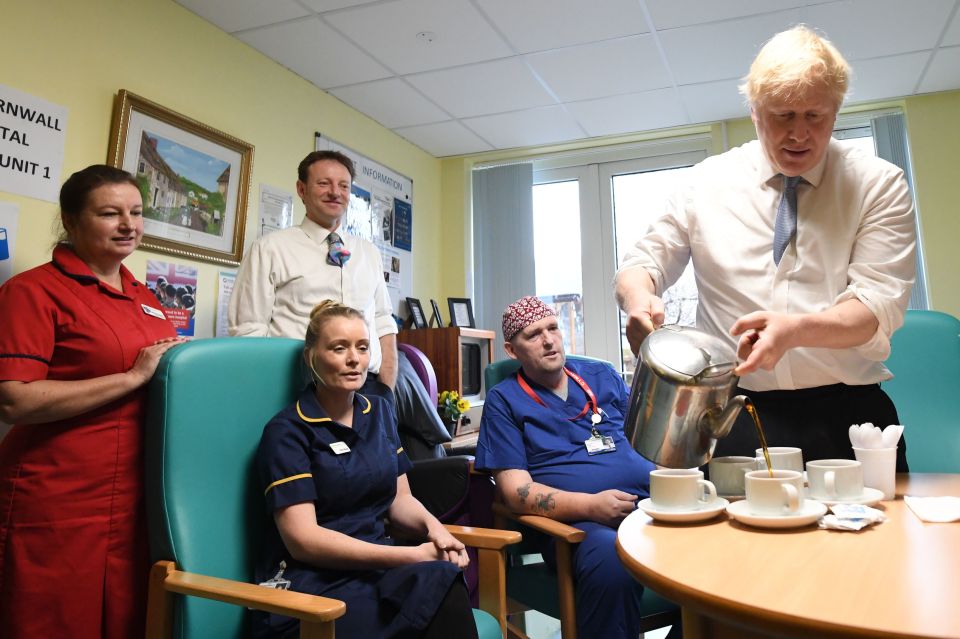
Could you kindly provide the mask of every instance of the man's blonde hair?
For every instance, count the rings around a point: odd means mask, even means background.
[[[841,106],[848,87],[850,71],[849,65],[833,44],[804,25],[799,25],[775,35],[763,46],[751,65],[749,73],[739,88],[752,107],[762,106],[769,100],[789,102],[802,96],[811,88],[822,87],[827,89],[833,97],[837,110]]]

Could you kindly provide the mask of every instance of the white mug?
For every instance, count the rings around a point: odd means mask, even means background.
[[[650,472],[650,496],[652,505],[658,509],[667,510],[691,510],[699,508],[712,502],[716,497],[716,489],[713,483],[704,479],[703,472],[697,469],[659,469]]]
[[[801,449],[796,447],[769,447],[768,450],[774,470],[794,470],[802,473],[804,469],[804,464]],[[766,462],[763,455],[763,448],[758,448],[755,455],[757,459],[758,469],[767,469]]]
[[[857,499],[862,496],[864,484],[863,477],[863,470],[861,462],[847,459],[827,459],[808,462],[806,466],[809,489],[809,496],[815,499],[838,500],[846,500]]]
[[[802,509],[804,502],[802,473],[794,470],[774,470],[770,477],[770,471],[765,469],[748,472],[745,477],[745,495],[751,513],[759,515],[787,515],[796,514]]]
[[[741,496],[745,494],[745,474],[758,468],[757,461],[754,457],[740,456],[713,457],[708,464],[710,480],[714,483],[719,495]]]

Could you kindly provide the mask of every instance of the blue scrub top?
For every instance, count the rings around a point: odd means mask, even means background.
[[[590,412],[572,420],[583,410],[588,398],[578,384],[568,379],[568,398],[564,400],[545,388],[529,380],[529,384],[546,406],[539,404],[520,388],[515,373],[489,390],[484,402],[475,465],[486,470],[527,469],[534,481],[560,490],[593,493],[615,488],[645,499],[649,494],[649,473],[655,467],[630,447],[623,433],[623,426],[628,405],[629,392],[621,377],[607,364],[598,362],[567,360],[566,367],[581,376],[596,396],[603,418],[597,428],[602,435],[613,437],[616,451],[589,455],[583,442],[591,436]]]

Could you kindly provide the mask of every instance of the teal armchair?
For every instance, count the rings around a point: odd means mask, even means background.
[[[495,503],[493,507],[497,527],[521,531],[524,537],[521,543],[508,549],[506,584],[507,597],[522,609],[532,609],[561,621],[561,639],[575,639],[577,635],[575,593],[572,557],[576,547],[585,537],[585,533],[574,526],[538,515],[517,515],[501,503]],[[644,616],[641,631],[645,632],[681,622],[679,607],[650,589],[645,587],[642,602]],[[484,388],[489,390],[519,369],[519,363],[511,358],[490,364],[484,371]],[[553,538],[556,551],[556,571],[552,570],[539,556],[540,540],[545,536]],[[609,365],[605,360],[568,354],[567,360],[599,361]],[[522,637],[524,633],[513,630],[512,634]]]
[[[905,425],[904,435],[907,445],[907,459],[911,472],[960,472],[960,429],[957,425],[957,417],[960,413],[960,320],[948,314],[936,311],[908,310],[904,325],[894,333],[891,342],[891,354],[885,364],[894,375],[893,379],[882,383],[882,387],[894,401],[901,423]]]
[[[295,399],[306,381],[301,372],[302,341],[278,338],[224,338],[193,341],[170,350],[163,358],[150,385],[146,437],[146,481],[150,549],[154,564],[151,575],[148,608],[148,638],[247,637],[247,607],[301,618],[301,638],[334,638],[335,620],[345,613],[345,604],[335,600],[287,591],[275,590],[252,584],[255,558],[260,545],[265,512],[252,461],[264,426],[276,413]],[[480,611],[474,610],[480,638],[502,637],[505,629],[504,547],[519,540],[519,534],[451,525],[450,531],[468,545],[478,548]]]

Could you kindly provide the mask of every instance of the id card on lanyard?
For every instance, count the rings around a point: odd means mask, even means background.
[[[578,375],[564,366],[563,372],[579,386],[588,399],[580,413],[567,420],[573,422],[590,413],[591,429],[591,436],[583,442],[588,455],[593,455],[616,451],[616,446],[612,437],[602,435],[597,427],[601,423],[604,413],[598,405],[595,394],[586,382]],[[546,403],[540,398],[529,384],[520,370],[517,378],[519,384],[526,394],[537,403],[546,408]]]

